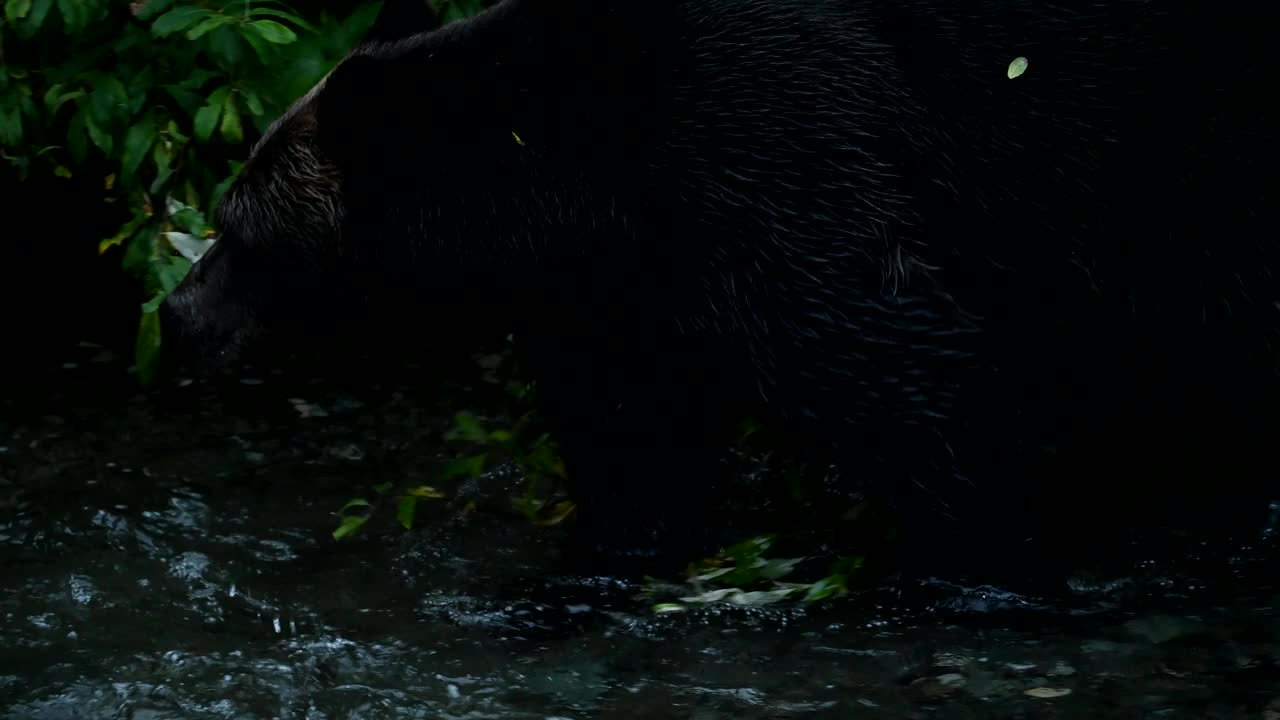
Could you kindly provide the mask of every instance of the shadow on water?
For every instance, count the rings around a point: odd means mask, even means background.
[[[562,570],[557,533],[492,513],[463,511],[466,503],[516,492],[521,478],[504,468],[457,488],[408,534],[388,522],[345,544],[332,541],[336,510],[358,490],[392,478],[431,485],[431,469],[447,456],[438,441],[464,388],[447,388],[433,398],[414,397],[390,370],[362,388],[272,373],[218,387],[196,382],[144,400],[119,381],[120,363],[99,349],[85,346],[72,364],[54,371],[58,390],[7,402],[0,447],[0,720],[122,719],[590,718],[1249,718],[1280,720],[1280,595],[1264,575],[1247,594],[1219,589],[1212,577],[1237,577],[1272,561],[1271,547],[1236,548],[1222,556],[1205,551],[1202,576],[1178,568],[1138,567],[1128,579],[1075,582],[1076,610],[988,587],[966,588],[938,581],[876,590],[823,607],[712,607],[656,616],[636,586],[613,578],[576,576]]]

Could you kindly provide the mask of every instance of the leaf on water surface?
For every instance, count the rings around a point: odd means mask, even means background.
[[[687,608],[677,603],[661,603],[653,606],[653,612],[661,614],[675,612],[682,612],[687,610]]]
[[[1059,688],[1038,687],[1025,690],[1024,694],[1030,697],[1045,699],[1049,699],[1056,698],[1071,694],[1071,690],[1067,688]]]
[[[798,590],[798,586],[787,586],[772,590],[762,591],[744,591],[739,588],[731,588],[712,590],[697,595],[678,598],[682,601],[702,603],[727,602],[735,605],[746,606],[759,606],[775,603],[783,600]]]
[[[1007,70],[1007,75],[1009,79],[1014,79],[1024,74],[1028,67],[1029,62],[1026,57],[1019,56],[1010,63]]]
[[[372,487],[374,491],[380,494],[385,494],[394,484],[388,481]]]

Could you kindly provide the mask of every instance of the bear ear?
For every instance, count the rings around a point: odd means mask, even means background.
[[[438,29],[442,26],[440,17],[428,0],[385,0],[371,28],[364,38],[364,42],[393,42]]]

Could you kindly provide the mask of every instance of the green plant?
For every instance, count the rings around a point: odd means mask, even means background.
[[[119,249],[125,270],[139,279],[146,301],[141,308],[136,361],[140,381],[149,383],[161,342],[155,308],[189,270],[190,261],[172,241],[186,237],[213,238],[208,216],[237,173],[250,145],[290,103],[313,87],[370,27],[381,3],[365,3],[343,19],[324,12],[305,14],[278,0],[5,0],[0,25],[0,155],[21,178],[40,171],[67,178],[88,172],[101,173],[106,201],[125,205],[130,219],[99,245],[102,252]],[[437,6],[446,22],[480,11],[482,0],[438,0]]]
[[[863,566],[862,556],[840,557],[833,562],[825,575],[812,582],[784,582],[783,578],[792,574],[806,558],[770,558],[766,556],[776,540],[773,535],[764,535],[745,540],[690,566],[685,586],[669,586],[651,578],[641,596],[648,598],[675,593],[679,602],[661,602],[654,605],[653,611],[663,613],[683,610],[692,604],[727,603],[743,606],[758,606],[796,599],[811,603],[846,594],[849,590],[849,578]]]
[[[147,299],[140,318],[137,363],[140,380],[149,381],[161,338],[154,312],[159,300],[179,282],[191,264],[167,243],[169,231],[213,236],[206,217],[237,173],[248,142],[331,68],[370,24],[378,7],[369,3],[341,21],[322,12],[312,23],[278,0],[177,1],[142,0],[128,4],[105,0],[6,0],[0,32],[0,148],[19,175],[48,170],[62,178],[104,167],[103,187],[109,201],[125,204],[131,217],[115,234],[100,243],[101,252],[120,247],[125,269],[140,280]]]

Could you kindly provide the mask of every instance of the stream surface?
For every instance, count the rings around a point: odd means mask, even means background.
[[[1262,532],[1254,545],[1214,550],[1175,568],[1135,566],[1133,576],[1072,585],[1080,600],[1070,611],[988,587],[964,588],[940,582],[876,591],[822,605],[710,606],[657,615],[635,582],[568,572],[560,556],[560,531],[462,507],[518,493],[523,479],[506,467],[454,487],[407,533],[388,520],[343,543],[332,540],[338,507],[382,481],[437,485],[430,471],[453,451],[440,440],[455,410],[467,405],[466,389],[443,390],[429,397],[410,391],[406,372],[389,370],[362,384],[282,372],[188,384],[145,396],[131,387],[121,359],[87,344],[0,404],[0,720],[253,720],[666,718],[1055,718],[1280,719],[1280,590],[1275,582],[1275,533]]]

